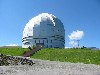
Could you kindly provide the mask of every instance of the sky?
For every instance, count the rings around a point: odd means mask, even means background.
[[[80,46],[93,47],[95,47],[100,48],[100,29],[100,0],[0,0],[0,46],[11,45],[22,45],[22,33],[25,26],[28,21],[39,14],[44,13],[49,13],[54,15],[61,20],[64,26],[65,30],[65,46],[68,47],[72,47],[70,43],[70,41],[71,41],[69,37],[73,32],[82,31],[84,34],[85,35],[81,37],[80,42]]]

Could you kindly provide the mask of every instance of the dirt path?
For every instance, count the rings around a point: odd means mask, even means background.
[[[51,61],[47,61],[32,59],[36,64],[35,64],[32,66],[26,65],[22,66],[24,65],[14,66],[0,66],[0,75],[100,75],[100,66],[95,65],[91,64],[74,63],[70,63],[66,62],[67,63],[61,62]]]

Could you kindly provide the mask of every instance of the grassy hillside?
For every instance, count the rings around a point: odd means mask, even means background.
[[[0,53],[8,55],[16,56],[20,56],[25,52],[23,51],[27,51],[27,49],[21,48],[0,48]]]
[[[34,55],[30,57],[35,58],[46,60],[56,61],[71,62],[76,62],[74,63],[78,62],[82,62],[88,64],[100,64],[100,51],[98,50],[94,51],[96,50],[82,49],[43,49],[39,51]]]
[[[47,60],[55,61],[70,62],[76,62],[74,63],[80,62],[88,64],[99,64],[100,66],[100,50],[96,50],[82,49],[64,49],[50,48],[51,49],[47,48],[45,48],[37,52],[33,55],[31,57],[33,58]],[[0,48],[0,53],[6,54],[9,55],[19,56],[23,54],[23,52],[27,50],[28,49],[16,48]]]

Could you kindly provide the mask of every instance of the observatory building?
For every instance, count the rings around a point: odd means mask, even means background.
[[[37,46],[35,45],[41,44],[44,46],[42,47],[49,48],[64,48],[65,46],[65,32],[63,24],[58,18],[51,14],[45,13],[41,13],[43,14],[40,14],[37,16],[31,19],[26,25],[23,31],[22,43],[22,47],[24,48],[28,48],[30,46],[32,47],[33,45]]]

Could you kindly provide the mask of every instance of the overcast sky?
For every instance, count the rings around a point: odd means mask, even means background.
[[[52,14],[59,18],[63,23],[64,24],[65,32],[65,40],[66,38],[65,45],[66,47],[70,47],[71,45],[70,43],[69,45],[70,39],[68,36],[68,35],[72,35],[70,34],[74,32],[72,31],[82,31],[84,34],[80,40],[80,46],[94,47],[98,47],[100,48],[100,14],[100,0],[0,0],[0,46],[15,44],[20,45],[22,44],[22,32],[27,22],[32,18],[43,12]]]

